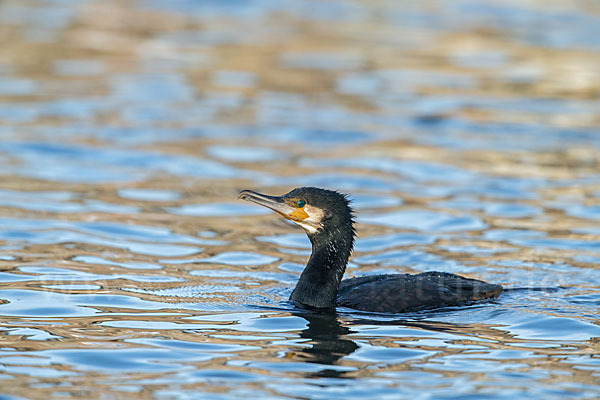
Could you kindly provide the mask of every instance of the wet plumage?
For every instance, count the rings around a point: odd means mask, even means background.
[[[395,274],[366,276],[342,280],[347,263],[353,248],[355,236],[354,223],[354,214],[347,196],[341,193],[324,189],[306,187],[295,189],[282,196],[270,196],[247,190],[240,192],[240,199],[251,201],[269,208],[302,227],[306,232],[312,244],[311,256],[290,298],[293,301],[309,307],[331,309],[340,306],[366,311],[395,313],[466,304],[496,297],[502,292],[501,286],[448,273],[432,271],[419,274]]]
[[[466,278],[453,274],[434,271],[417,274],[395,274],[366,276],[342,280],[339,289],[337,297],[337,305],[361,310],[379,312],[405,312],[433,308],[461,305],[498,296],[502,290],[501,285],[490,284],[479,280]]]

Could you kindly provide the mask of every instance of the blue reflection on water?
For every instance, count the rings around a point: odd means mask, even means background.
[[[92,396],[103,391],[150,393],[155,397],[198,398],[204,389],[224,398],[350,397],[499,398],[596,397],[594,344],[598,331],[598,221],[597,126],[598,104],[593,76],[600,25],[594,9],[576,4],[548,5],[476,2],[468,0],[395,5],[345,1],[301,2],[267,0],[201,1],[140,0],[134,4],[148,12],[149,26],[134,7],[101,22],[93,18],[120,5],[63,0],[26,4],[10,1],[0,6],[0,22],[10,38],[0,69],[1,122],[0,165],[2,172],[0,235],[0,311],[2,391],[21,387],[35,396]],[[372,315],[343,309],[335,319],[304,312],[286,302],[310,252],[310,242],[301,231],[290,231],[265,209],[234,202],[241,187],[277,186],[277,191],[299,185],[325,186],[352,192],[360,218],[355,257],[348,267],[350,275],[444,270],[502,283],[508,289],[493,303],[401,315]],[[558,47],[572,49],[562,78],[543,55]],[[521,52],[522,44],[545,47],[530,59]],[[244,62],[232,69],[223,55],[230,50]],[[285,86],[287,78],[318,78],[299,82],[299,90]],[[414,50],[409,61],[387,55]],[[515,41],[508,47],[494,39],[497,35]],[[19,49],[12,64],[10,51],[13,39]],[[253,57],[269,62],[254,69]],[[308,36],[316,28],[319,46]],[[349,43],[369,52],[346,50]],[[119,26],[131,16],[134,25]],[[485,46],[491,37],[497,48]]]
[[[0,152],[17,156],[23,162],[21,166],[5,166],[5,173],[12,172],[25,176],[54,181],[92,183],[131,181],[147,178],[151,172],[163,172],[177,175],[210,178],[223,178],[244,175],[244,173],[233,167],[195,157],[175,156],[132,150],[124,150],[113,148],[94,148],[81,146],[43,142],[5,142],[0,144]]]

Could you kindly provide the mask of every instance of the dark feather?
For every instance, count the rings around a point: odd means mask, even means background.
[[[337,297],[337,305],[366,311],[385,312],[406,312],[441,307],[462,305],[496,297],[503,291],[501,286],[453,274],[433,271],[414,275],[406,274],[374,275],[342,280],[339,289]]]

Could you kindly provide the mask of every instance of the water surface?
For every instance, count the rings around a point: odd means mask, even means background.
[[[362,1],[93,1],[8,0],[0,3],[0,241],[0,398],[84,398],[230,399],[239,398],[513,399],[594,398],[600,397],[600,228],[600,83],[599,9],[589,2],[443,1],[408,2]],[[334,316],[295,309],[287,300],[311,250],[306,235],[267,210],[235,200],[241,188],[282,194],[299,185],[323,186],[351,193],[358,216],[358,242],[346,276],[398,272],[447,271],[502,284],[507,289],[495,302],[406,314],[372,314],[340,308]]]

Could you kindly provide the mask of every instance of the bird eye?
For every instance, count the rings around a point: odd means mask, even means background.
[[[303,200],[299,200],[297,203],[297,207],[300,208],[304,207],[306,204],[307,203]]]

